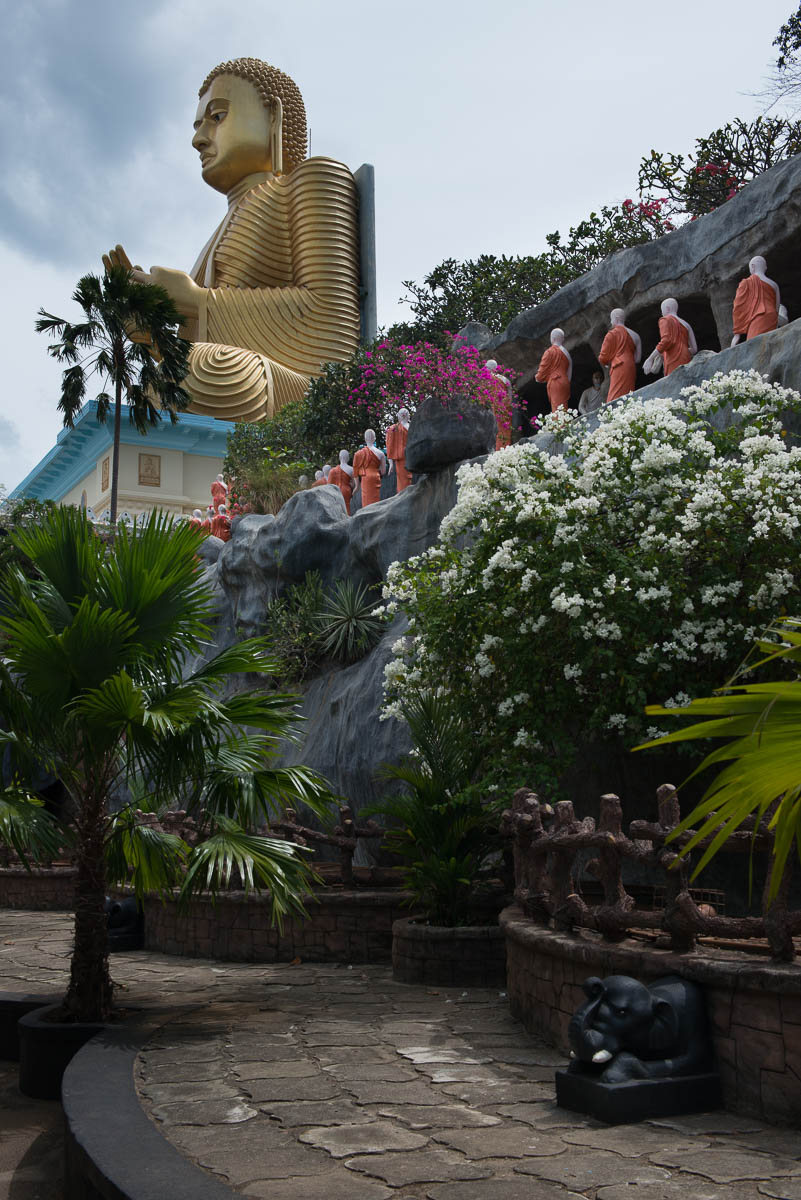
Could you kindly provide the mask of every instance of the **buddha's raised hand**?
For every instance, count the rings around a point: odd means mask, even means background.
[[[186,272],[158,266],[152,266],[149,274],[138,265],[134,266],[120,244],[103,257],[104,267],[119,266],[129,271],[136,282],[161,286],[170,296],[181,314],[188,320],[197,320],[200,300],[203,291]]]

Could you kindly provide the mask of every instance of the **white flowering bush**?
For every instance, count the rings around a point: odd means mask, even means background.
[[[409,619],[408,635],[398,640],[386,672],[386,716],[398,716],[400,699],[412,689],[441,691],[456,702],[466,736],[482,743],[487,787],[524,782],[552,783],[573,763],[579,745],[598,737],[629,747],[660,732],[642,712],[649,701],[679,707],[708,690],[710,680],[726,678],[742,659],[755,635],[778,613],[801,608],[798,558],[801,511],[801,450],[793,444],[786,425],[801,429],[801,396],[750,373],[736,372],[684,390],[680,399],[632,399],[601,411],[599,427],[589,433],[586,422],[557,414],[553,426],[565,453],[553,455],[529,443],[495,453],[483,465],[460,468],[458,502],[442,523],[439,544],[423,555],[391,567],[384,592],[389,612],[404,611]]]

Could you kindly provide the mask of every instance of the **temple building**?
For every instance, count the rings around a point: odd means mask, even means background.
[[[118,510],[134,516],[159,508],[177,515],[188,515],[198,506],[204,510],[209,502],[209,483],[221,472],[229,433],[234,423],[192,413],[182,413],[174,426],[167,418],[143,436],[129,423],[126,405],[123,405],[119,467]],[[104,425],[97,421],[95,401],[85,404],[71,429],[62,429],[54,446],[11,493],[12,498],[30,497],[91,508],[98,519],[102,519],[110,505],[113,414]]]

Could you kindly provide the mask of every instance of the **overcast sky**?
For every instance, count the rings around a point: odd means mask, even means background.
[[[376,166],[379,321],[388,325],[398,318],[403,279],[419,279],[445,257],[539,253],[548,232],[573,225],[595,208],[635,194],[638,160],[652,148],[686,153],[700,136],[737,116],[751,118],[760,111],[759,91],[775,53],[771,44],[795,0],[674,0],[668,5],[632,0],[495,0],[411,0],[391,5],[365,0],[168,0],[27,0],[5,7],[0,52],[4,165],[0,185],[3,358],[0,397],[0,482],[13,488],[56,441],[60,368],[46,356],[46,338],[32,332],[37,309],[75,316],[70,296],[80,275],[100,269],[100,255],[119,240],[136,262],[188,269],[223,214],[224,198],[203,184],[190,140],[199,84],[217,62],[240,56],[259,56],[293,76],[305,98],[314,153],[341,159],[354,169],[367,160]]]

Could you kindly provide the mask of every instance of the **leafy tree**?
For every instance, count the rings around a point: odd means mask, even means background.
[[[40,309],[35,330],[60,337],[47,348],[51,357],[67,364],[62,377],[62,392],[58,407],[63,414],[63,424],[70,428],[85,399],[88,376],[96,374],[114,386],[114,426],[111,491],[111,523],[116,523],[121,412],[123,394],[129,406],[130,421],[142,435],[161,420],[161,412],[167,411],[173,424],[190,399],[180,385],[187,372],[190,343],[179,335],[182,318],[166,291],[158,286],[135,282],[126,268],[109,265],[102,279],[91,274],[81,277],[72,298],[83,310],[85,320],[76,324]],[[105,423],[111,402],[110,394],[102,390],[96,397],[98,421]]]
[[[546,236],[547,250],[538,255],[509,257],[486,254],[462,263],[450,258],[436,266],[419,284],[408,280],[403,283],[414,320],[395,324],[387,333],[391,338],[415,342],[425,340],[448,346],[447,332],[455,332],[470,321],[480,321],[499,333],[520,313],[547,300],[555,291],[598,265],[609,254],[668,234],[680,223],[713,210],[737,192],[742,185],[775,164],[801,151],[801,123],[763,116],[750,123],[738,119],[697,140],[694,155],[652,152],[640,161],[637,199],[626,199],[618,206],[604,206],[563,235],[557,231]]]
[[[801,151],[801,123],[759,115],[752,123],[737,119],[697,140],[695,152],[687,156],[672,153],[662,154],[654,150],[641,160],[638,179],[640,192],[658,196],[667,202],[667,210],[675,221],[694,219],[715,209],[736,194],[743,185],[771,167]]]
[[[12,500],[6,498],[4,489],[0,486],[0,579],[13,567],[20,569],[27,574],[33,573],[32,565],[25,555],[18,549],[10,535],[14,529],[28,522],[39,520],[53,508],[53,501],[41,501],[31,498],[24,498]]]
[[[547,236],[548,251],[534,256],[508,256],[481,255],[478,259],[462,263],[450,258],[436,267],[419,284],[406,280],[403,285],[410,295],[405,298],[416,318],[414,322],[399,323],[389,330],[388,336],[396,340],[437,342],[442,346],[445,332],[455,332],[471,320],[480,321],[498,332],[522,311],[545,301],[558,289],[592,268],[614,251],[642,243],[669,231],[673,226],[663,218],[660,203],[628,201],[620,206],[605,206],[571,229],[565,237],[557,231]]]
[[[63,782],[75,814],[76,895],[74,947],[64,1013],[73,1020],[104,1020],[113,1001],[107,954],[104,902],[108,882],[128,878],[139,894],[149,888],[165,893],[179,883],[183,897],[202,887],[214,891],[237,871],[244,885],[270,888],[273,918],[303,911],[301,897],[309,882],[308,866],[294,845],[249,832],[274,809],[301,801],[321,813],[328,793],[323,780],[305,767],[278,768],[270,764],[277,738],[288,734],[295,711],[292,697],[245,688],[226,699],[232,675],[275,674],[264,639],[247,640],[204,662],[199,657],[208,647],[211,600],[199,581],[198,533],[156,512],[130,532],[121,528],[112,548],[105,547],[80,509],[57,508],[37,524],[18,528],[10,535],[37,570],[33,580],[16,571],[6,575],[0,599],[0,748],[9,746],[20,778],[37,768],[49,771]],[[192,850],[181,839],[138,823],[133,802],[110,816],[110,798],[127,790],[136,796],[136,807],[153,811],[177,800],[197,820],[205,839]],[[4,838],[26,850],[52,854],[52,844],[31,821],[31,801],[16,784],[2,795],[0,818]]]
[[[763,93],[764,97],[768,99],[770,107],[778,103],[788,103],[797,109],[798,98],[801,93],[801,64],[798,57],[801,46],[801,3],[782,25],[773,43],[779,50],[772,76]]]
[[[773,43],[781,51],[775,65],[780,70],[787,70],[796,65],[798,58],[798,52],[801,47],[801,3],[796,10],[781,27],[777,36]]]

